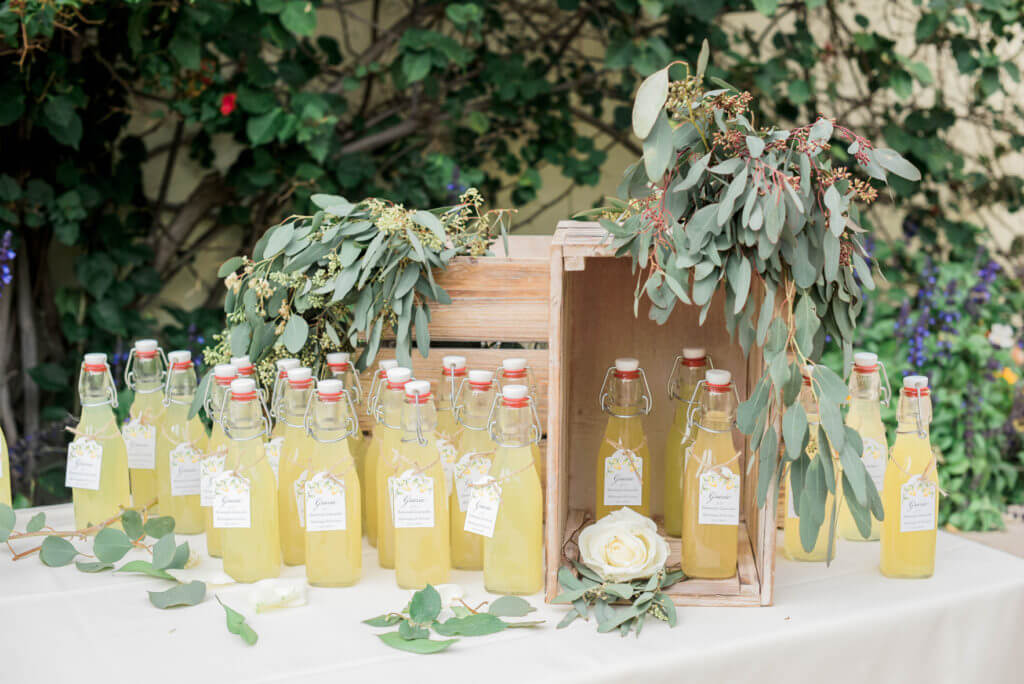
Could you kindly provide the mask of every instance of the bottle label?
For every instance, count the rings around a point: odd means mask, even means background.
[[[740,506],[740,475],[731,471],[728,467],[722,466],[700,475],[699,484],[699,496],[698,525],[738,525]]]
[[[454,470],[458,456],[458,451],[455,445],[449,439],[440,436],[436,439],[436,443],[445,477],[446,493],[449,497],[452,491]]]
[[[65,487],[93,490],[99,490],[102,464],[103,451],[102,447],[95,439],[78,437],[69,444],[68,449],[65,483]]]
[[[603,497],[604,505],[609,506],[637,506],[642,505],[642,493],[643,461],[634,451],[626,449],[619,449],[605,459],[604,472],[605,476]]]
[[[190,443],[184,442],[177,445],[170,453],[170,470],[171,492],[172,496],[192,496],[201,494],[201,453]]]
[[[424,473],[417,473],[411,469],[404,472],[401,476],[388,478],[392,495],[394,528],[432,528],[435,524],[434,495],[434,479]]]
[[[888,462],[886,446],[876,440],[868,438],[863,438],[863,444],[862,461],[875,486],[876,490],[880,495],[882,493],[886,467]]]
[[[922,479],[918,476],[914,476],[900,488],[900,533],[936,530],[936,484],[930,481]]]
[[[328,473],[322,472],[315,475],[304,484],[305,500],[305,527],[308,532],[343,531],[346,529],[346,503],[344,483]]]
[[[155,469],[156,445],[155,426],[143,424],[137,419],[133,419],[122,427],[122,436],[126,446],[128,465],[130,469]]]
[[[215,528],[250,528],[251,521],[250,483],[248,479],[234,472],[225,472],[218,475],[213,482],[214,499],[213,508],[213,523]]]
[[[484,475],[475,479],[470,487],[470,494],[465,521],[464,530],[476,534],[489,538],[493,537],[497,516],[499,511],[502,491],[500,484],[491,475]]]
[[[460,512],[466,512],[469,504],[471,489],[468,484],[485,475],[491,470],[491,459],[487,456],[474,452],[470,452],[463,455],[456,464],[454,472],[456,492]]]
[[[226,454],[225,450],[222,446],[218,451],[201,459],[200,464],[200,503],[202,507],[213,507],[214,497],[213,482],[217,475],[223,472]]]
[[[296,506],[297,516],[299,526],[304,528],[306,524],[306,495],[305,486],[309,478],[308,470],[303,470],[293,483],[293,494]]]
[[[276,437],[264,443],[265,455],[272,469],[276,483],[278,480],[279,465],[283,442],[283,437]]]

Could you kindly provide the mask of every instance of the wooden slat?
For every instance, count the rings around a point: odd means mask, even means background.
[[[568,479],[568,466],[564,441],[568,422],[566,387],[562,380],[567,369],[566,364],[567,352],[563,332],[566,328],[563,301],[564,288],[562,266],[562,253],[560,247],[552,244],[549,263],[549,324],[548,341],[549,347],[548,400],[549,406],[558,408],[549,412],[547,421],[548,447],[546,454],[545,507],[546,513],[545,542],[546,573],[545,578],[545,600],[549,602],[558,594],[557,572],[561,562],[561,545],[565,535],[569,512],[568,503],[569,490]]]

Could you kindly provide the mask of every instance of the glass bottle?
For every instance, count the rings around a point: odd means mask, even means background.
[[[204,510],[204,525],[206,533],[207,553],[213,557],[222,557],[222,531],[213,525],[213,480],[224,471],[228,447],[228,439],[224,430],[220,412],[232,381],[237,378],[237,369],[230,364],[217,364],[214,369],[213,381],[209,383],[204,405],[206,412],[212,423],[207,449],[200,463],[201,484],[200,503]]]
[[[809,562],[821,562],[834,559],[837,545],[833,540],[831,557],[828,557],[828,539],[833,520],[834,496],[831,491],[826,493],[824,512],[824,521],[819,529],[813,549],[806,550],[801,542],[798,508],[792,493],[792,472],[790,468],[786,491],[786,518],[784,524],[784,534],[783,555],[790,560]],[[820,444],[819,435],[820,416],[817,400],[812,387],[813,365],[807,364],[802,370],[802,386],[798,399],[806,414],[808,425],[808,444],[806,452],[810,460],[822,456],[822,448],[827,451],[824,457],[832,458],[834,465],[836,459],[827,445]],[[840,477],[838,464],[833,469],[838,481]]]
[[[383,489],[377,478],[377,466],[380,459],[380,448],[385,429],[380,426],[377,408],[379,402],[381,389],[386,385],[386,376],[389,369],[397,367],[397,361],[393,359],[385,359],[380,361],[369,392],[366,397],[366,412],[373,420],[369,442],[366,448],[363,485],[366,535],[370,545],[376,548],[378,536],[378,509],[377,492]]]
[[[540,440],[541,428],[538,416],[525,385],[505,385],[489,429],[497,449],[488,481],[479,481],[472,486],[484,489],[475,495],[489,498],[488,505],[481,508],[486,511],[492,506],[497,508],[492,535],[484,540],[484,582],[486,590],[494,593],[530,595],[543,589],[542,533],[543,500],[539,476],[533,466],[530,445]]]
[[[280,543],[278,510],[274,477],[263,446],[263,441],[269,431],[269,418],[252,378],[238,378],[231,383],[228,400],[221,412],[222,423],[229,442],[225,471],[214,482],[214,525],[222,529],[223,565],[225,572],[238,582],[252,582],[279,576],[282,562]]]
[[[651,458],[642,420],[651,410],[651,396],[646,377],[637,360],[632,358],[619,358],[606,372],[599,400],[602,411],[609,416],[596,461],[596,500],[595,513],[597,520],[620,507],[626,506],[645,516],[650,516],[650,500]]]
[[[306,543],[302,507],[305,481],[308,477],[315,444],[306,431],[305,419],[313,391],[312,371],[308,368],[296,367],[286,371],[286,379],[279,391],[278,420],[284,431],[279,470],[279,484],[277,490],[277,501],[280,519],[280,532],[283,560],[286,565],[292,566],[305,564]]]
[[[344,388],[341,380],[325,379],[318,383],[315,400],[307,423],[309,435],[314,444],[310,475],[304,485],[305,538],[306,573],[308,582],[315,586],[348,586],[357,583],[361,576],[362,541],[361,524],[360,484],[348,440],[352,433],[358,430],[358,419],[352,397]]]
[[[76,528],[80,529],[115,517],[131,505],[131,500],[126,448],[117,424],[113,409],[117,407],[117,394],[104,353],[90,353],[85,354],[78,385],[82,409],[81,418],[75,428],[75,438],[68,448],[69,452],[65,486],[71,487]],[[119,520],[113,526],[120,527]]]
[[[453,568],[467,570],[483,570],[484,537],[465,531],[466,510],[471,489],[467,486],[476,479],[489,473],[496,447],[488,429],[488,419],[496,396],[492,372],[484,370],[471,370],[468,374],[468,382],[462,383],[455,408],[455,415],[460,427],[458,449],[459,456],[453,474],[454,486],[449,498],[451,550]]]
[[[204,530],[204,516],[200,501],[201,485],[201,458],[208,448],[208,440],[204,425],[197,415],[189,419],[188,415],[196,392],[197,382],[190,351],[180,350],[168,354],[169,368],[164,395],[165,412],[157,433],[157,482],[162,515],[171,515],[175,520],[175,532],[181,534],[201,534]]]
[[[122,427],[129,467],[130,485],[134,507],[138,509],[154,504],[149,513],[164,513],[160,508],[156,453],[157,433],[165,410],[162,393],[166,370],[166,362],[156,340],[143,339],[136,341],[129,353],[125,368],[124,377],[126,386],[133,391],[133,398],[129,413],[129,422]]]
[[[684,456],[681,556],[683,573],[690,577],[711,579],[732,577],[737,571],[738,531],[741,495],[741,471],[740,454],[733,441],[737,402],[729,371],[718,369],[705,370],[705,379],[699,383],[693,400],[701,403],[691,408],[687,428],[696,436]]]
[[[666,534],[677,537],[681,536],[682,524],[682,478],[684,454],[695,438],[695,432],[687,430],[688,413],[697,385],[703,378],[708,365],[708,359],[704,348],[683,348],[681,355],[676,357],[668,382],[668,398],[675,402],[674,418],[667,435],[664,465],[664,526]]]
[[[376,405],[378,413],[378,436],[380,443],[376,471],[377,546],[379,563],[382,568],[395,568],[395,533],[390,486],[390,478],[395,475],[400,459],[400,446],[402,442],[402,420],[404,401],[404,385],[412,379],[411,369],[396,366],[387,371],[387,380],[380,392],[380,396]]]
[[[408,589],[421,589],[427,584],[438,585],[448,583],[450,573],[450,547],[448,501],[445,489],[444,473],[436,443],[437,416],[428,381],[410,381],[404,384],[404,401],[401,413],[400,445],[394,474],[389,477],[393,502],[394,546],[394,564],[398,586]],[[389,386],[392,381],[394,370],[389,371]]]
[[[352,365],[349,352],[335,352],[326,354],[328,377],[341,381],[344,389],[348,394],[354,404],[359,405],[363,403],[363,394],[358,374]],[[365,436],[358,422],[358,415],[356,415],[356,428],[346,440],[356,466],[356,470],[361,485],[365,488],[366,478],[366,460],[369,441]],[[362,516],[361,514],[363,532],[367,532],[366,507],[366,497],[361,495]]]
[[[13,477],[10,468],[10,463],[8,446],[7,441],[1,427],[0,428],[0,504],[5,504],[12,507],[12,483]]]
[[[456,418],[454,408],[459,388],[467,375],[466,360],[464,356],[447,355],[442,358],[442,381],[438,389],[437,408],[437,447],[442,459],[446,483],[446,491],[448,496],[452,494],[454,469],[458,456],[457,445],[461,429]]]
[[[888,455],[887,437],[880,410],[882,404],[889,406],[888,382],[885,386],[885,397],[882,398],[883,387],[879,370],[881,365],[876,354],[865,352],[855,354],[853,368],[850,379],[850,403],[845,423],[859,433],[863,444],[862,461],[880,497],[882,495]],[[872,517],[870,534],[866,537],[861,535],[845,497],[840,498],[838,518],[838,531],[843,538],[854,541],[879,540],[881,523]]]
[[[923,376],[906,376],[904,380],[897,411],[898,421],[896,436],[890,456],[892,462],[886,470],[883,492],[883,504],[885,518],[882,524],[880,568],[883,575],[898,578],[928,578],[934,573],[939,490],[935,456],[932,450],[929,435],[932,410],[927,378]]]
[[[518,357],[510,357],[503,360],[497,374],[498,390],[505,384],[515,384],[527,386],[534,405],[538,405],[538,387],[535,375],[526,358]],[[532,456],[539,476],[543,478],[544,470],[540,452],[539,444],[535,443],[531,445]]]
[[[275,362],[277,372],[271,392],[270,401],[271,415],[274,421],[271,439],[281,439],[283,444],[285,426],[281,419],[280,403],[283,397],[282,392],[287,379],[287,372],[292,369],[300,367],[300,360],[293,358],[282,358]]]

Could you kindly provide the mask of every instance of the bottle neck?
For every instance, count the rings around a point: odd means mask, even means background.
[[[351,428],[347,403],[344,398],[332,401],[327,401],[317,398],[313,403],[312,427],[314,439],[321,441],[334,440],[338,439]]]
[[[300,426],[304,424],[305,416],[312,388],[312,382],[309,387],[301,388],[295,388],[285,381],[280,405],[283,411],[284,420],[288,423]]]
[[[152,390],[159,389],[161,384],[161,363],[159,357],[155,356],[147,358],[141,358],[135,354],[132,361],[132,366],[131,370],[134,377],[134,382],[136,390]]]
[[[230,432],[229,436],[234,439],[244,439],[254,436],[264,429],[263,417],[258,402],[254,400],[237,400],[229,398],[227,402],[227,411],[226,422]]]
[[[423,403],[419,403],[409,400],[405,400],[401,411],[402,441],[417,441],[420,437],[427,438],[428,434],[436,431],[437,425],[437,414],[434,402],[429,399]]]
[[[466,395],[464,405],[459,414],[460,421],[463,425],[475,429],[485,429],[494,400],[495,393],[494,389],[480,390],[472,389]]]
[[[898,433],[911,434],[922,430],[927,434],[930,430],[930,424],[932,417],[931,397],[916,395],[909,396],[902,391],[897,409]]]
[[[381,405],[382,419],[385,425],[389,427],[400,427],[402,419],[404,402],[404,391],[401,389],[390,389],[385,386],[381,391],[381,396],[380,401]]]
[[[82,406],[109,403],[111,396],[110,387],[106,371],[101,372],[91,371],[83,371],[80,377],[79,386],[79,394]]]
[[[463,370],[461,373],[451,374],[448,372],[443,372],[440,382],[437,385],[438,398],[437,399],[437,410],[451,410],[455,402],[455,396],[462,381],[466,374]]]
[[[713,390],[707,390],[701,402],[701,414],[699,420],[704,427],[715,430],[731,430],[736,418],[736,407],[735,398],[731,390],[724,391]]]
[[[532,431],[532,412],[528,406],[522,407],[508,407],[504,402],[499,402],[496,419],[496,431],[499,444],[503,446],[528,446],[533,438]]]
[[[683,365],[677,374],[677,379],[675,391],[679,400],[683,402],[689,402],[693,396],[694,391],[698,384],[704,377],[707,367],[706,362],[699,366],[693,366]]]
[[[851,400],[861,400],[878,402],[880,399],[881,380],[878,371],[866,372],[860,372],[855,369],[851,376],[849,387],[850,391]]]
[[[331,369],[330,373],[330,377],[341,381],[344,389],[352,393],[356,387],[355,375],[351,365],[351,363],[341,370],[337,370]],[[355,400],[355,395],[353,395],[353,399]]]
[[[172,370],[168,379],[167,394],[167,398],[171,403],[186,404],[191,404],[195,395],[197,382],[194,370],[190,369],[186,370]]]
[[[639,377],[633,378],[624,378],[613,375],[609,389],[609,401],[613,413],[623,416],[630,416],[639,415],[641,410],[643,393],[641,380]]]

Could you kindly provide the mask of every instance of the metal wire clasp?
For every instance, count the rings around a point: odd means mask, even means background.
[[[247,441],[265,436],[269,436],[271,432],[270,426],[271,424],[270,415],[262,393],[256,390],[256,400],[259,404],[261,411],[261,417],[263,424],[263,430],[251,436],[243,438],[232,437],[226,416],[226,406],[231,394],[230,389],[224,393],[221,403],[218,419],[227,437],[235,441]]]
[[[652,408],[652,396],[644,369],[640,367],[638,370],[644,386],[644,391],[642,395],[644,401],[644,405],[639,414],[619,414],[615,413],[609,409],[607,404],[608,394],[606,390],[609,379],[615,368],[614,366],[609,366],[604,377],[599,395],[599,405],[602,412],[616,417],[625,418],[631,418],[637,415],[649,415]]]
[[[136,389],[134,373],[132,369],[136,350],[133,345],[129,351],[124,371],[124,379],[126,386],[134,392],[139,393]],[[162,347],[158,346],[157,352],[162,363],[161,374],[161,384],[169,374],[167,371],[169,364],[165,353]],[[158,390],[148,390],[142,393],[147,393]],[[110,382],[113,384],[112,377]],[[109,364],[108,366],[108,374],[109,372]]]
[[[542,437],[542,431],[539,416],[536,408],[536,404],[532,396],[527,395],[527,403],[531,410],[532,420],[530,427],[530,438],[526,442],[521,444],[515,443],[508,443],[501,441],[497,433],[497,429],[496,410],[501,397],[501,393],[496,393],[488,414],[487,425],[488,436],[497,446],[512,447],[524,447],[539,443]]]
[[[696,414],[700,411],[702,404],[696,400],[703,386],[706,393],[707,381],[704,379],[700,379],[696,386],[689,402],[689,407],[687,411],[687,426],[683,441],[689,437],[691,431],[694,426],[706,432],[717,434],[731,433],[736,427],[736,423],[734,419],[733,426],[727,430],[717,430],[705,426],[695,420]],[[738,406],[739,402],[738,394],[735,387],[735,383],[731,382],[730,387]]]
[[[307,435],[316,442],[324,444],[330,444],[340,442],[354,435],[359,428],[356,413],[355,405],[349,390],[343,388],[342,392],[348,405],[348,413],[345,418],[345,431],[341,436],[331,439],[322,439],[316,435],[313,426],[314,421],[311,409],[313,396],[316,390],[310,392],[304,414],[303,424]]]
[[[679,365],[684,359],[683,354],[677,354],[674,359],[672,367],[669,374],[666,386],[666,391],[669,398],[677,400],[684,400],[676,392],[676,386],[674,382],[679,369]],[[705,357],[707,365],[712,369],[716,368],[711,355],[706,353]]]

